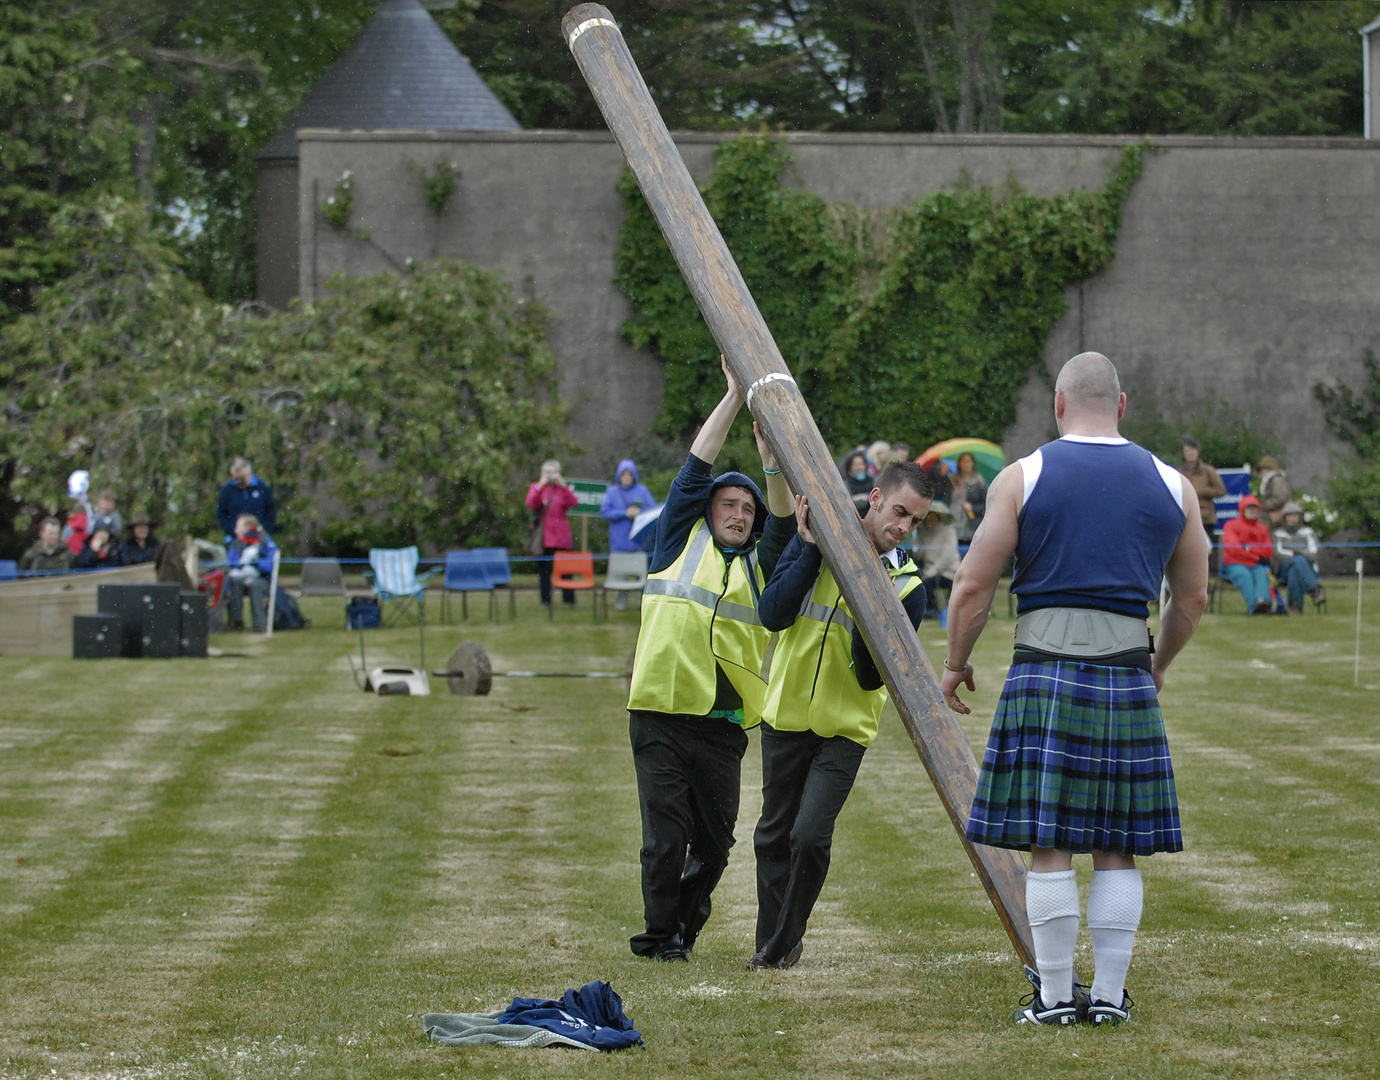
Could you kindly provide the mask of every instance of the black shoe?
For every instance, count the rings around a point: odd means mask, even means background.
[[[1252,610],[1253,615],[1271,614],[1272,609],[1270,601],[1262,598],[1256,601]]]
[[[1130,1008],[1134,1007],[1134,1003],[1123,989],[1123,998],[1120,1006],[1115,1006],[1105,1001],[1100,1000],[1089,1004],[1087,1011],[1087,1022],[1096,1026],[1112,1026],[1128,1022],[1131,1018]]]
[[[1041,994],[1042,984],[1037,970],[1027,965],[1023,967],[1025,976],[1033,989],[1033,993],[1021,999],[1018,1003],[1021,1007],[1012,1017],[1018,1023],[1066,1024],[1086,1022],[1089,1003],[1089,987],[1079,981],[1075,971],[1073,987],[1073,999],[1071,1003],[1061,1003],[1052,1009],[1046,1009],[1043,1005]],[[1075,1019],[1071,1021],[1064,1019],[1062,1012],[1057,1016],[1048,1016],[1072,1005]]]
[[[667,946],[656,951],[653,955],[654,959],[664,962],[688,962],[689,956],[687,950],[679,946]]]
[[[800,960],[803,950],[803,941],[797,943],[784,957],[777,961],[770,961],[766,958],[765,951],[758,951],[747,963],[747,970],[767,969],[784,970],[795,966]]]

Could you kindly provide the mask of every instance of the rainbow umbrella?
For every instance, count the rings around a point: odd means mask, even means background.
[[[989,441],[976,438],[952,438],[936,444],[927,449],[916,459],[916,463],[927,469],[940,459],[947,464],[950,472],[956,472],[958,459],[964,452],[973,454],[977,471],[989,484],[1005,465],[1004,454],[999,446]]]

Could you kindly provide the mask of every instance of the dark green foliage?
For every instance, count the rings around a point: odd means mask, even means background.
[[[306,537],[315,532],[321,496],[329,495],[347,511],[334,533],[388,532],[442,547],[463,539],[507,543],[526,513],[511,491],[512,479],[564,444],[558,432],[565,410],[554,398],[555,359],[546,344],[544,313],[513,298],[502,274],[447,260],[418,265],[410,276],[334,280],[322,301],[265,317],[207,300],[135,205],[108,200],[90,215],[70,215],[58,223],[59,239],[81,253],[79,271],[38,295],[35,310],[4,329],[0,352],[0,458],[16,462],[13,491],[30,504],[56,509],[71,469],[90,468],[95,485],[115,489],[124,508],[143,508],[162,521],[165,533],[212,531],[216,496],[231,457],[247,453],[280,497],[280,538]]]
[[[763,135],[720,143],[704,197],[827,441],[842,448],[873,438],[908,438],[915,447],[953,436],[999,437],[1014,415],[1016,395],[1040,357],[1050,326],[1064,311],[1063,286],[1108,266],[1113,254],[1122,205],[1141,170],[1143,147],[1126,149],[1103,190],[1042,198],[1013,189],[999,195],[987,189],[930,193],[905,210],[871,217],[779,184],[787,155]],[[658,430],[668,437],[684,436],[707,414],[721,393],[715,345],[631,176],[625,175],[620,188],[629,209],[618,249],[616,282],[632,301],[633,315],[622,328],[630,343],[648,348],[666,361],[666,393]]]
[[[1367,384],[1359,392],[1345,385],[1333,387],[1319,384],[1314,388],[1315,397],[1322,403],[1328,427],[1354,450],[1359,459],[1340,469],[1329,483],[1329,492],[1340,515],[1342,527],[1358,530],[1364,537],[1380,537],[1380,363],[1372,350],[1366,350],[1363,359]]]
[[[54,241],[48,230],[48,219],[68,201],[120,185],[128,176],[135,133],[126,111],[131,103],[123,84],[137,64],[121,49],[100,52],[96,21],[84,12],[58,12],[50,5],[0,4],[0,113],[5,119],[0,143],[0,324],[29,307],[32,291],[70,271],[72,253]]]
[[[1273,433],[1252,427],[1227,401],[1220,399],[1203,407],[1195,414],[1166,419],[1158,417],[1142,418],[1131,410],[1121,425],[1122,432],[1129,438],[1155,453],[1164,461],[1176,465],[1181,462],[1180,439],[1185,434],[1191,435],[1201,443],[1201,460],[1216,467],[1255,466],[1265,455],[1271,455],[1284,462],[1284,446]]]

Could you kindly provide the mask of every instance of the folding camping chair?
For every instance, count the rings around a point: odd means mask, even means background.
[[[462,620],[467,620],[467,597],[469,592],[485,592],[489,594],[491,619],[497,620],[497,601],[485,558],[474,550],[447,551],[443,583],[445,588],[442,594],[443,621],[450,622],[450,596],[452,592],[459,592],[462,599]]]
[[[425,623],[425,610],[426,580],[433,571],[429,570],[419,576],[416,571],[419,558],[417,546],[400,549],[371,549],[369,553],[371,587],[383,610],[385,626],[391,626],[404,617],[412,617],[419,626]]]

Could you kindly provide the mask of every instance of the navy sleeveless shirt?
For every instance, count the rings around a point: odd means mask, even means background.
[[[1089,608],[1142,618],[1148,616],[1148,603],[1158,597],[1164,570],[1186,523],[1180,473],[1142,448],[1121,438],[1066,436],[1021,459],[1024,490],[1011,591],[1018,596],[1018,614],[1053,606]]]

